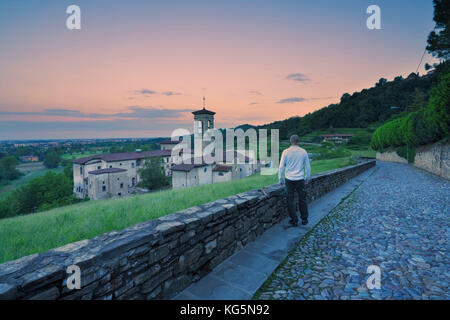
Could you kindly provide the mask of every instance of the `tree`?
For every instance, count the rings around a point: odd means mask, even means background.
[[[408,111],[411,112],[416,111],[426,106],[427,104],[428,99],[427,95],[424,91],[419,88],[415,88],[415,90],[413,94],[412,95],[412,102],[410,106],[408,107]]]
[[[162,157],[155,157],[146,161],[143,169],[140,169],[139,174],[141,178],[140,186],[150,190],[154,190],[169,185],[169,181],[164,172],[162,165]]]
[[[48,168],[57,168],[61,160],[61,156],[57,153],[54,151],[50,151],[46,156],[44,160],[44,165]]]
[[[434,30],[430,32],[428,39],[428,44],[426,48],[433,56],[446,60],[450,59],[450,0],[433,0],[434,6],[434,20],[436,24]]]
[[[71,180],[62,173],[58,174],[51,172],[47,172],[44,176],[33,179],[26,185],[14,191],[10,197],[6,201],[9,205],[9,215],[15,215],[26,214],[38,211],[42,211],[74,203],[79,201],[73,194],[73,185]]]
[[[67,163],[64,168],[63,172],[66,177],[68,177],[73,183],[73,165],[71,163]]]
[[[12,156],[6,156],[8,157],[1,158],[0,161],[0,182],[2,181],[6,181],[13,180],[21,176],[21,174],[16,168],[19,162],[18,162],[17,158],[16,158]]]

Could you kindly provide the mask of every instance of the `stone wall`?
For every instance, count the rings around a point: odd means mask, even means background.
[[[416,153],[414,161],[414,166],[440,176],[450,181],[450,144],[447,140],[447,142],[438,142],[433,144],[422,146],[416,148]]]
[[[441,141],[431,144],[417,147],[415,151],[414,166],[440,176],[450,181],[450,143],[447,141]],[[376,160],[403,163],[407,164],[407,160],[397,155],[396,150],[392,151],[388,151],[381,153],[377,152],[376,156]]]
[[[253,190],[164,216],[158,219],[138,224],[121,231],[113,231],[88,240],[79,241],[41,254],[32,255],[0,265],[0,299],[168,299],[202,277],[218,264],[287,216],[284,189],[278,185],[272,185],[260,190]],[[364,171],[375,165],[375,161],[371,160],[352,166],[315,176],[307,187],[309,201],[317,198]],[[72,265],[79,266],[81,273],[81,289],[67,289],[68,276],[67,268]]]
[[[398,163],[402,163],[407,164],[407,160],[406,159],[401,157],[397,154],[395,150],[389,150],[382,153],[378,152],[376,154],[376,159],[382,161],[394,162]],[[412,158],[410,157],[409,157],[410,159]]]

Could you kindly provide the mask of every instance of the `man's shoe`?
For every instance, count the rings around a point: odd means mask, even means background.
[[[308,220],[306,219],[304,220],[302,220],[302,225],[307,225],[308,224]]]
[[[291,220],[290,219],[289,224],[295,227],[299,226],[298,225],[298,222],[296,221]]]

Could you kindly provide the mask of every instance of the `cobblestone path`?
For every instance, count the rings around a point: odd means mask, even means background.
[[[449,241],[450,221],[450,182],[409,166],[401,164],[378,162],[376,170],[365,182],[306,235],[288,257],[256,294],[255,298],[266,299],[450,299],[449,281],[450,277]],[[366,281],[370,275],[367,271],[369,265],[379,266],[381,273],[381,289],[368,289]]]

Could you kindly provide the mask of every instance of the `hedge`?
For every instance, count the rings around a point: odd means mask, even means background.
[[[375,150],[382,151],[386,148],[403,146],[407,143],[411,146],[417,146],[435,142],[449,135],[450,127],[450,72],[441,76],[439,83],[430,92],[430,98],[427,106],[406,116],[387,122],[376,130],[372,136],[371,143],[371,147]]]

